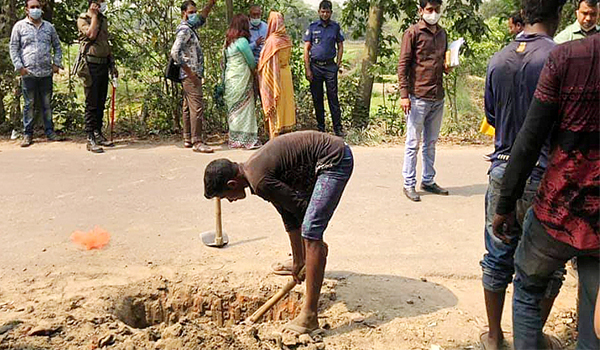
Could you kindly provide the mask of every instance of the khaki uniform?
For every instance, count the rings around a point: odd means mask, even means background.
[[[95,41],[91,41],[87,36],[87,32],[91,24],[92,20],[91,16],[87,13],[83,13],[78,17],[77,24],[79,33],[80,47],[80,54],[85,65],[79,70],[78,75],[82,78],[86,97],[85,120],[85,131],[89,133],[102,130],[103,119],[108,90],[109,76],[109,71],[114,68],[114,60],[111,53],[111,47],[109,43],[109,36],[107,19],[103,14],[98,14],[100,23],[100,29]]]

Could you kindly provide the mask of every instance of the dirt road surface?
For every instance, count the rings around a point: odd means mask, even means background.
[[[283,340],[276,332],[290,315],[296,313],[303,289],[296,286],[296,297],[266,321],[253,327],[238,324],[252,309],[245,301],[254,298],[256,304],[285,284],[287,278],[270,275],[270,263],[288,258],[289,244],[279,215],[270,204],[253,195],[236,203],[223,202],[223,226],[231,241],[224,249],[205,248],[198,235],[214,228],[214,203],[203,198],[203,171],[208,162],[221,156],[243,162],[251,153],[247,151],[221,149],[212,155],[200,155],[171,143],[124,142],[98,156],[85,151],[85,144],[40,142],[24,150],[15,143],[3,141],[0,146],[0,349],[90,349],[97,348],[132,349],[321,349],[478,349],[479,336],[486,326],[479,262],[483,253],[483,218],[488,164],[481,157],[490,147],[440,145],[437,156],[438,183],[450,189],[450,197],[423,195],[421,204],[409,202],[402,194],[403,147],[353,147],[356,169],[324,238],[330,247],[321,312],[321,325],[328,329],[322,339]],[[572,345],[574,334],[575,281],[569,275],[548,323],[546,330]],[[74,230],[90,231],[96,224],[112,234],[110,243],[101,250],[84,251],[68,238]],[[511,315],[508,301],[503,322],[507,338],[511,338]]]

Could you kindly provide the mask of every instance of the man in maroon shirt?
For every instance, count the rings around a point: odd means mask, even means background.
[[[600,341],[594,333],[593,316],[600,279],[599,251],[600,247],[600,73],[600,34],[585,39],[560,45],[552,51],[541,74],[534,98],[523,126],[517,136],[503,180],[501,192],[493,225],[494,233],[499,239],[508,240],[516,200],[520,197],[528,177],[534,167],[544,142],[548,136],[552,134],[550,159],[532,208],[528,211],[523,227],[523,234],[515,254],[516,277],[513,304],[513,329],[515,350],[547,348],[547,344],[542,332],[543,324],[540,314],[540,304],[551,274],[573,257],[578,257],[579,286],[578,327],[579,336],[577,349],[600,349]]]

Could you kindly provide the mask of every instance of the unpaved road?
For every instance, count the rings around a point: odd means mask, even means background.
[[[278,214],[270,204],[253,195],[236,203],[223,202],[223,224],[231,243],[223,250],[207,248],[201,242],[198,234],[214,228],[214,203],[203,197],[203,169],[210,160],[223,156],[241,162],[251,155],[249,151],[222,149],[212,155],[197,154],[173,144],[125,142],[99,156],[85,151],[85,145],[74,143],[37,143],[28,149],[20,149],[16,143],[2,141],[0,150],[0,324],[17,319],[31,325],[42,319],[61,318],[54,312],[48,315],[45,309],[80,298],[87,298],[116,286],[127,286],[159,276],[188,284],[203,281],[222,282],[237,286],[251,286],[266,282],[282,286],[286,280],[269,275],[269,264],[286,257],[289,251],[287,238]],[[479,262],[483,253],[483,216],[488,164],[481,157],[490,147],[443,146],[439,147],[436,164],[438,183],[450,189],[450,197],[424,195],[421,203],[410,203],[402,194],[401,170],[403,159],[403,147],[354,147],[355,170],[339,207],[324,237],[330,247],[326,278],[335,285],[337,299],[322,312],[332,327],[323,339],[328,349],[429,349],[433,344],[449,350],[477,348],[479,334],[486,326]],[[570,342],[575,289],[573,278],[568,277],[549,322],[548,331]],[[75,230],[90,231],[96,224],[112,234],[109,245],[98,251],[84,251],[69,241],[70,234]],[[510,301],[504,317],[504,330],[511,331]],[[0,336],[0,348],[8,348],[10,331]],[[71,348],[94,348],[90,345],[78,345]]]

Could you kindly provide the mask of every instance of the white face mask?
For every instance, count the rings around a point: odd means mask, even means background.
[[[441,13],[435,12],[428,14],[424,13],[422,16],[422,18],[430,25],[436,25],[441,17]]]
[[[108,7],[106,2],[102,2],[100,5],[100,7],[99,12],[104,14],[106,12],[107,8]]]

